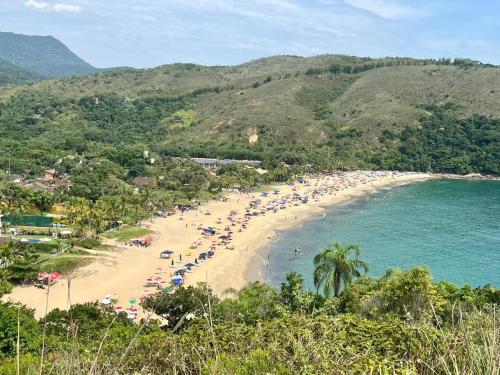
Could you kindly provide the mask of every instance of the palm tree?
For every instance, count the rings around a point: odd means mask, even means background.
[[[365,273],[368,271],[368,264],[359,259],[360,251],[359,245],[350,243],[344,245],[339,242],[332,242],[324,251],[315,256],[314,261],[315,270],[314,273],[314,283],[318,292],[322,285],[325,296],[332,296],[332,291],[335,298],[339,295],[342,284],[345,287],[351,282],[353,278],[362,276],[359,269],[363,269]],[[353,258],[349,257],[354,254]]]

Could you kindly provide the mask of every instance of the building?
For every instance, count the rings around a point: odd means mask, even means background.
[[[46,181],[38,179],[34,180],[33,180],[25,184],[26,187],[28,187],[42,191],[49,192],[53,190],[52,186],[47,183]]]
[[[49,169],[44,172],[44,179],[47,180],[54,180],[56,178],[57,174],[56,170],[52,169]]]
[[[216,169],[221,167],[221,166],[233,164],[241,164],[249,166],[256,168],[260,166],[261,162],[262,161],[248,160],[224,159],[203,158],[192,158],[191,160],[200,165],[206,168],[211,169]]]

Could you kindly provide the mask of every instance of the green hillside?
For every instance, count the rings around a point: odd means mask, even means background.
[[[471,172],[500,173],[499,119],[500,115],[500,68],[466,60],[420,60],[405,58],[368,59],[347,56],[325,55],[309,58],[283,56],[261,59],[237,66],[206,67],[190,64],[177,64],[142,70],[129,70],[40,82],[28,87],[19,87],[3,93],[0,121],[3,150],[20,150],[29,144],[32,150],[45,150],[43,160],[22,153],[17,161],[20,170],[49,163],[58,155],[70,152],[101,155],[123,144],[151,150],[160,154],[241,158],[264,160],[268,166],[284,161],[291,165],[311,163],[319,168],[389,168],[466,173]],[[0,164],[7,157],[1,153]]]
[[[6,32],[0,32],[0,59],[2,59],[31,71],[47,77],[62,77],[72,75],[79,75],[97,72],[98,70],[77,56],[62,43],[52,36],[30,36]]]
[[[0,59],[0,85],[11,84],[15,84],[28,83],[33,82],[42,78],[41,76],[37,74],[3,60]]]

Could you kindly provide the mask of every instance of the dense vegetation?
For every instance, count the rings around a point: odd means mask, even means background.
[[[29,309],[9,304],[0,304],[0,373],[14,375],[16,367],[17,321],[20,323],[19,335],[20,365],[22,373],[37,372],[41,363],[46,372],[57,374],[89,373],[96,374],[148,373],[153,374],[316,374],[320,373],[351,374],[498,374],[498,337],[495,333],[499,326],[497,309],[500,298],[499,290],[488,286],[475,289],[465,286],[461,288],[445,282],[434,283],[426,269],[416,268],[406,271],[392,270],[378,280],[364,276],[347,284],[335,298],[304,290],[302,276],[295,273],[289,274],[279,290],[265,284],[253,283],[238,291],[229,290],[223,300],[215,297],[206,285],[180,287],[172,294],[163,293],[142,302],[145,309],[157,312],[159,320],[148,318],[137,326],[130,323],[123,314],[117,315],[94,304],[75,305],[68,311],[54,310],[37,322]]]
[[[0,58],[42,76],[51,77],[62,77],[77,74],[87,74],[99,71],[84,61],[68,49],[63,43],[51,36],[30,36],[6,32],[0,32]]]
[[[15,65],[8,62],[4,60],[0,59],[0,85],[11,84],[15,84],[28,83],[33,82],[42,78],[41,76],[37,74]]]
[[[5,170],[11,158],[11,172],[32,176],[53,165],[60,158],[70,155],[111,161],[123,169],[125,181],[145,172],[142,152],[147,149],[158,157],[171,156],[215,157],[264,160],[264,167],[278,167],[280,160],[292,165],[312,164],[316,169],[355,168],[396,169],[460,173],[477,172],[498,174],[499,117],[498,106],[500,91],[495,89],[500,79],[500,69],[467,60],[368,59],[345,56],[320,56],[307,59],[286,56],[259,60],[236,67],[204,67],[178,64],[146,70],[114,72],[42,82],[33,86],[10,89],[0,102],[0,164]],[[135,154],[134,166],[130,165],[130,154]]]

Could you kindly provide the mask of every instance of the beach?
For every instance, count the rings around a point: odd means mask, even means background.
[[[34,309],[38,318],[55,308],[66,309],[72,304],[103,300],[105,296],[113,294],[117,300],[116,305],[128,309],[130,299],[138,300],[159,290],[147,284],[147,278],[161,280],[168,284],[177,269],[186,269],[186,263],[198,264],[185,274],[184,285],[192,285],[202,281],[208,283],[215,294],[220,295],[228,288],[242,288],[250,281],[265,281],[266,276],[263,267],[262,250],[273,240],[276,230],[291,228],[321,215],[327,207],[360,197],[382,187],[415,182],[433,178],[430,174],[415,173],[357,171],[306,177],[304,181],[270,187],[266,193],[229,193],[221,200],[207,202],[197,209],[177,213],[164,218],[155,218],[151,221],[142,224],[155,232],[153,244],[148,247],[131,246],[108,241],[116,250],[77,270],[70,277],[66,276],[49,288],[40,289],[33,286],[15,287],[11,294],[4,296],[3,300],[20,302]],[[160,253],[167,249],[173,251],[172,259],[160,259]],[[213,249],[214,255],[203,261],[199,259],[199,254]],[[202,228],[217,227],[215,234],[202,234]],[[227,237],[227,244],[221,244],[220,236]]]

